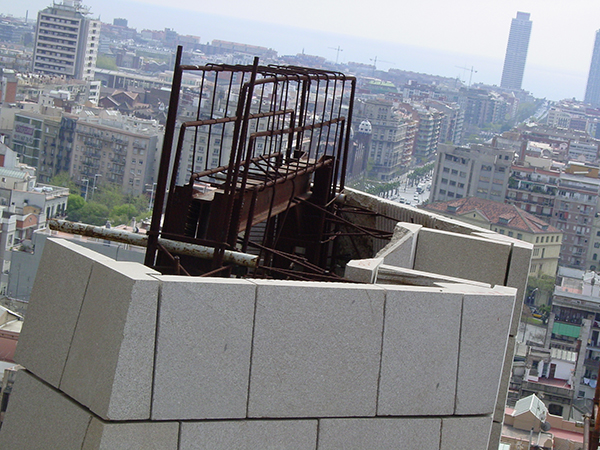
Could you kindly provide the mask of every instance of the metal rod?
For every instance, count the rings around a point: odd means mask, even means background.
[[[84,236],[98,238],[125,243],[142,247],[147,247],[149,238],[148,235],[133,233],[126,231],[106,228],[90,225],[65,221],[63,220],[52,219],[48,221],[50,229]],[[204,259],[212,259],[216,250],[211,247],[159,238],[157,242],[171,253],[182,254],[196,257]],[[258,256],[240,252],[224,250],[223,261],[238,265],[252,268],[256,267]]]
[[[183,47],[178,46],[171,90],[168,114],[164,137],[156,189],[151,226],[148,233],[149,237],[149,242],[144,261],[145,265],[150,267],[154,265],[156,256],[158,237],[160,230],[160,224],[163,211],[168,177],[169,175],[169,166],[172,149],[172,145],[175,129],[179,96],[182,78],[182,71],[180,66],[182,57]]]

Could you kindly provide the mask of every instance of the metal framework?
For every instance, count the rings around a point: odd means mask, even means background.
[[[233,274],[262,277],[329,280],[340,279],[335,273],[335,239],[341,234],[335,199],[344,186],[356,80],[341,73],[292,66],[260,66],[256,57],[252,65],[222,65],[190,66],[181,64],[182,48],[178,47],[151,225],[149,232],[145,264],[164,273],[182,272],[192,275],[229,276]],[[179,260],[159,243],[159,238],[213,248],[212,256],[207,260],[182,254]],[[258,255],[256,267],[249,269],[224,260],[226,250]]]

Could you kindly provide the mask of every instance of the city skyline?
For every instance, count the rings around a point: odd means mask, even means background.
[[[433,0],[428,3],[393,5],[371,2],[367,10],[363,3],[351,2],[342,9],[331,2],[319,3],[309,0],[299,8],[284,7],[269,0],[260,0],[252,5],[235,2],[224,4],[192,4],[185,0],[147,0],[143,2],[131,0],[85,0],[94,16],[110,24],[115,17],[128,18],[129,26],[138,30],[172,28],[179,33],[200,36],[203,42],[219,39],[271,47],[281,54],[307,53],[322,56],[332,61],[336,60],[338,46],[344,50],[339,53],[340,62],[354,61],[370,64],[377,58],[377,67],[384,70],[392,68],[452,77],[468,82],[470,73],[462,67],[473,68],[473,82],[500,85],[502,65],[508,39],[508,24],[518,11],[528,11],[535,22],[530,42],[527,68],[522,86],[535,96],[555,100],[574,97],[583,100],[591,58],[595,32],[600,26],[594,18],[600,16],[600,4],[586,0],[580,0],[574,14],[564,15],[564,2],[531,0],[502,2],[490,4],[465,0],[450,4]],[[49,0],[30,0],[13,4],[4,0],[0,12],[23,17],[28,10],[30,20],[36,17],[37,11],[51,4]],[[139,14],[142,5],[148,13]]]

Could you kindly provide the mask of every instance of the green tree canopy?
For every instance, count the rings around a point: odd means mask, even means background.
[[[53,186],[56,186],[69,188],[71,194],[80,194],[81,192],[79,187],[70,177],[68,171],[64,171],[59,173],[50,179],[49,184]]]

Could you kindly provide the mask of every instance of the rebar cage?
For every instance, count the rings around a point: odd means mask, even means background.
[[[181,64],[181,46],[177,54],[145,264],[166,273],[185,273],[191,275],[215,275],[248,274],[247,269],[240,270],[223,259],[224,251],[234,250],[259,256],[250,276],[305,279],[335,279],[335,260],[331,228],[332,204],[336,195],[344,186],[356,79],[341,73],[291,66],[260,66],[256,57],[252,65],[220,65],[193,66]],[[159,244],[159,237],[214,248],[212,259],[204,260],[186,256],[174,257]]]

